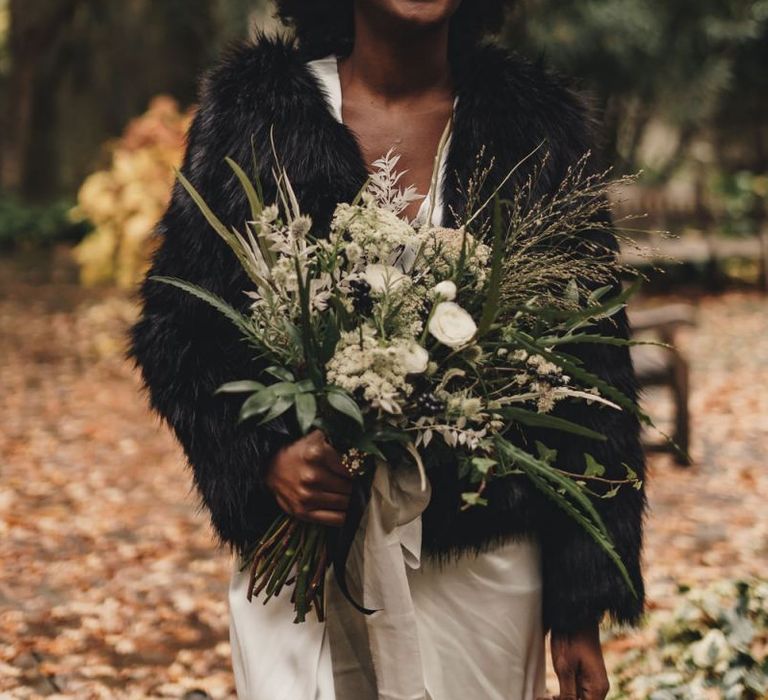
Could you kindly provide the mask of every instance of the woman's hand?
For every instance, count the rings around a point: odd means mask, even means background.
[[[559,693],[556,700],[605,700],[609,690],[609,683],[600,643],[599,626],[597,624],[571,634],[553,633],[551,639],[551,650],[553,666],[559,682]]]
[[[338,527],[344,523],[352,489],[352,479],[342,465],[340,455],[334,450],[321,431],[316,430],[279,451],[269,465],[265,482],[274,494],[279,505],[285,512],[300,520]]]

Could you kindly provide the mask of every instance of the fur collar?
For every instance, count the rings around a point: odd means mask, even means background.
[[[268,181],[274,164],[269,143],[269,127],[273,125],[276,150],[307,211],[322,220],[337,201],[351,201],[368,175],[358,143],[349,128],[333,119],[316,79],[308,69],[300,49],[291,37],[261,35],[251,42],[234,45],[203,83],[202,104],[216,105],[220,124],[222,113],[228,123],[237,126],[231,138],[241,140],[250,132],[261,176]],[[484,167],[491,168],[482,193],[489,193],[505,173],[542,143],[550,155],[540,185],[549,189],[567,167],[589,149],[589,120],[583,101],[557,77],[494,44],[485,43],[453,53],[450,58],[458,100],[443,192],[447,225],[455,224],[466,208],[466,185],[471,175]],[[529,173],[533,160],[501,191],[508,196],[511,188]]]

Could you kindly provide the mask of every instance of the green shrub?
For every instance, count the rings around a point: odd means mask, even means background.
[[[79,242],[91,228],[88,224],[83,222],[74,223],[69,215],[71,204],[67,202],[58,202],[42,205],[28,205],[11,196],[0,194],[0,251],[10,251],[23,246],[47,246],[61,242]]]
[[[768,697],[768,581],[727,581],[703,589],[681,590],[683,599],[674,612],[658,612],[651,616],[649,623],[656,632],[656,643],[628,652],[615,672],[613,700],[757,700]]]

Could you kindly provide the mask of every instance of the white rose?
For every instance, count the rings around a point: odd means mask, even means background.
[[[477,330],[477,326],[471,316],[463,309],[454,302],[447,301],[437,304],[428,325],[429,332],[440,342],[449,347],[456,348],[467,344],[474,336]]]
[[[402,356],[403,366],[408,374],[420,374],[426,371],[429,363],[429,354],[425,349],[416,343],[412,343],[403,349]]]
[[[396,291],[406,283],[408,277],[394,267],[381,264],[371,264],[366,267],[364,274],[364,278],[370,286],[372,292],[380,294]]]
[[[436,297],[440,298],[446,301],[452,301],[455,299],[457,292],[457,288],[454,282],[446,280],[437,284],[432,290]]]

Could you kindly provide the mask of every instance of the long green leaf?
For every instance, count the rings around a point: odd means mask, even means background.
[[[595,334],[578,333],[557,337],[549,337],[541,339],[541,343],[549,347],[553,346],[586,343],[595,344],[602,344],[616,346],[630,346],[649,345],[661,347],[667,349],[671,349],[672,345],[658,341],[649,341],[629,339],[612,336],[599,335]]]
[[[252,337],[254,330],[252,325],[249,319],[217,295],[197,285],[176,278],[163,276],[153,275],[149,279],[178,288],[207,303],[221,313],[233,323],[242,333],[248,337]]]
[[[633,596],[637,598],[638,594],[624,563],[618,554],[610,537],[602,532],[598,527],[575,508],[569,500],[541,478],[528,474],[532,482],[543,494],[552,500],[586,531],[615,564]]]
[[[180,170],[176,170],[176,175],[179,181],[193,200],[211,226],[231,247],[233,235],[214,213],[194,186],[183,174]]]
[[[257,392],[265,388],[263,384],[252,380],[243,380],[226,383],[217,388],[215,394],[232,393],[246,393]]]
[[[584,369],[578,364],[570,360],[562,353],[554,353],[539,345],[518,332],[514,331],[507,331],[512,333],[516,342],[520,343],[526,350],[535,354],[539,354],[561,367],[571,375],[583,382],[597,388],[605,397],[609,398],[622,407],[635,415],[648,426],[655,427],[651,418],[622,392],[593,373]]]
[[[603,441],[607,440],[607,436],[565,419],[551,415],[514,407],[506,407],[498,411],[502,416],[512,419],[522,424],[537,427],[549,428],[597,440]]]
[[[263,204],[253,184],[248,176],[242,168],[232,159],[228,157],[225,160],[237,177],[246,194],[251,210],[253,220],[257,220],[261,214],[263,208]]]
[[[638,292],[642,285],[642,279],[636,278],[633,283],[625,288],[618,294],[609,298],[604,302],[596,304],[568,314],[569,327],[576,327],[582,325],[586,322],[608,318],[614,315],[619,311],[626,306],[626,302]]]
[[[608,536],[608,531],[601,517],[588,495],[584,493],[581,487],[570,478],[565,476],[548,464],[509,442],[501,439],[497,439],[497,446],[502,450],[522,469],[528,474],[534,473],[554,485],[555,489],[560,489],[570,496],[574,505],[578,505],[591,519],[602,533]]]
[[[297,278],[297,282],[301,313],[300,326],[305,360],[307,364],[307,370],[311,378],[320,383],[320,372],[317,366],[317,359],[320,353],[317,350],[315,339],[312,329],[309,290],[309,286],[303,275],[298,257],[294,260]]]
[[[494,198],[493,219],[493,243],[491,261],[491,269],[489,277],[488,291],[478,329],[478,336],[482,337],[487,333],[494,321],[498,312],[501,291],[502,273],[504,258],[504,246],[500,204],[498,196]]]
[[[251,209],[252,219],[257,222],[263,210],[263,203],[251,180],[245,172],[235,161],[230,158],[225,158],[226,161],[237,177],[242,187],[246,194]],[[254,234],[257,243],[262,256],[268,267],[271,269],[275,262],[275,257],[268,244],[263,238],[260,231],[256,230]]]

